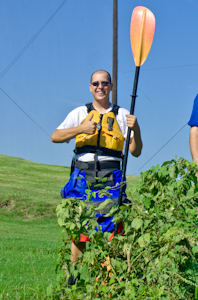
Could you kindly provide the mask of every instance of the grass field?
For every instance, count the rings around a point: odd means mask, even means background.
[[[61,239],[61,229],[58,227],[55,213],[56,207],[60,201],[60,190],[68,180],[70,171],[69,167],[39,164],[18,158],[6,156],[0,154],[0,246],[0,299],[18,300],[41,299],[47,299],[46,294],[47,287],[56,280],[56,275],[55,270],[58,253],[59,242]],[[127,176],[128,190],[137,184],[138,177]]]
[[[57,257],[58,242],[61,238],[61,232],[56,223],[56,220],[46,220],[22,221],[6,217],[1,219],[0,226],[1,226],[0,251],[0,289],[3,299],[37,299],[38,295],[40,300],[46,293],[46,288],[56,278],[55,268]]]

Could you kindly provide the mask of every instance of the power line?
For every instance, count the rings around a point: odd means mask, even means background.
[[[147,163],[161,151],[174,137],[188,124],[186,122],[185,125],[183,125],[170,139],[156,152],[149,160],[148,159],[146,163],[143,164],[145,165],[142,165],[140,169],[136,171],[134,175],[136,175]]]
[[[54,12],[40,28],[36,33],[21,50],[15,57],[8,65],[0,74],[0,79],[4,76],[15,63],[22,55],[33,42],[44,29],[54,17],[63,6],[66,2],[68,0],[64,0],[58,7]],[[17,107],[34,123],[48,136],[50,137],[50,135],[32,118],[8,95],[1,87],[0,89]],[[137,171],[134,175],[138,173],[147,163],[165,147],[181,130],[185,127],[187,123],[183,126],[183,127],[166,142],[149,160]],[[194,64],[192,65],[174,66],[170,67],[166,67],[149,69],[143,70],[145,71],[165,69],[173,68],[177,68],[189,66],[194,66],[198,65],[198,64]],[[125,76],[128,80],[129,80],[124,73],[127,73],[132,71],[126,71],[124,72],[120,70]],[[152,102],[146,94],[144,93],[139,89],[146,97],[151,102]],[[59,145],[65,152],[71,156],[61,145]],[[187,0],[190,2],[194,5],[196,6],[191,0]]]
[[[64,0],[53,13],[47,20],[40,28],[35,34],[21,50],[15,57],[8,65],[0,74],[0,79],[4,76],[15,63],[22,55],[33,42],[44,29],[54,17],[63,6],[66,2],[68,0]]]
[[[3,93],[19,108],[31,121],[35,124],[49,137],[51,137],[37,122],[20,107],[7,93],[1,88],[0,89],[2,92]],[[65,147],[63,147],[59,144],[58,143],[59,147],[60,147],[68,154],[72,157],[72,155],[63,148]]]
[[[186,0],[189,2],[193,5],[198,8],[198,5],[191,0]]]
[[[138,87],[138,89],[148,100],[152,103],[151,99]],[[123,73],[123,75],[124,75],[127,80],[132,83],[132,82],[124,73],[128,73],[127,72],[123,72],[120,68],[119,66],[119,72]],[[131,71],[130,70],[130,72],[131,72]]]
[[[44,29],[54,17],[63,6],[66,2],[68,0],[64,0],[53,13],[47,20],[40,28],[35,34],[29,41],[21,50],[15,57],[8,65],[0,74],[0,79],[4,76],[15,63],[22,55],[33,42]],[[51,136],[39,125],[39,124],[22,109],[7,93],[1,88],[0,89],[17,107],[34,123],[49,137]],[[60,147],[68,154],[72,157],[72,155],[68,152],[59,144],[59,148]]]
[[[187,67],[198,66],[198,64],[191,64],[187,65],[182,65],[174,66],[166,67],[152,68],[146,69],[142,69],[142,71],[149,71],[167,69],[180,68]],[[123,73],[130,73],[133,71],[123,71]]]

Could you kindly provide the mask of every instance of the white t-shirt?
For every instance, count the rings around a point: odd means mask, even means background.
[[[65,119],[57,128],[58,129],[67,129],[75,127],[81,124],[82,121],[88,116],[87,107],[85,106],[80,106],[69,113]],[[123,108],[119,108],[118,113],[116,116],[116,119],[119,125],[121,131],[125,139],[126,139],[127,135],[127,128],[128,128],[126,124],[126,115],[130,115],[129,111]],[[81,161],[93,161],[94,159],[94,153],[84,153],[86,154],[81,154],[75,155],[75,159],[77,160],[77,159]],[[98,160],[100,161],[109,160],[117,160],[121,161],[123,159],[116,158],[118,157],[104,156],[98,156]],[[111,106],[107,109],[106,113],[107,113],[112,110],[113,105],[111,103]],[[131,137],[133,137],[133,131],[131,131]],[[69,142],[68,140],[67,143]]]

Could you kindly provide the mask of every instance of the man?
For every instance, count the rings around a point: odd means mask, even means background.
[[[190,141],[189,139],[190,144],[190,148],[193,160],[194,161],[198,164],[198,94],[195,98],[194,102],[193,109],[190,120],[187,124],[191,126],[190,131]]]
[[[94,184],[99,183],[98,178],[104,177],[107,178],[107,185],[114,186],[120,184],[121,176],[120,164],[122,160],[122,152],[124,140],[127,135],[127,127],[131,128],[132,130],[129,146],[129,150],[132,155],[137,157],[141,154],[142,144],[139,125],[135,116],[129,114],[127,110],[112,105],[109,100],[109,95],[112,89],[111,77],[109,73],[103,70],[98,70],[92,74],[89,86],[90,91],[93,95],[93,103],[86,106],[79,107],[70,112],[64,121],[55,131],[51,137],[52,142],[58,143],[63,142],[69,142],[70,139],[75,138],[76,140],[75,159],[73,171],[71,175],[70,180],[66,186],[62,189],[62,193],[65,198],[70,197],[75,197],[85,201],[86,197],[85,193],[86,185],[86,180],[79,181],[79,175],[85,176],[87,180],[92,183],[91,189],[95,191]],[[89,240],[88,237],[82,236],[79,244],[72,243],[71,248],[71,262],[75,262],[85,247],[85,242]],[[106,231],[112,232],[114,228],[114,224],[111,218],[106,218],[102,214],[97,216],[98,222],[102,227],[103,232]],[[119,191],[117,188],[116,191],[110,190],[113,199],[117,199]],[[97,196],[92,198],[96,203],[100,200]]]

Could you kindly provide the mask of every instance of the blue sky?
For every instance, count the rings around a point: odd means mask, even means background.
[[[91,73],[98,69],[105,69],[112,73],[112,0],[102,0],[98,1],[88,0],[67,0],[58,12],[2,77],[2,73],[18,54],[28,43],[59,6],[64,1],[46,0],[39,1],[23,0],[1,0],[0,5],[0,106],[0,128],[1,134],[0,153],[7,155],[14,156],[41,163],[69,166],[73,155],[74,143],[58,145],[52,143],[49,136],[63,120],[69,112],[76,107],[92,101],[92,96],[89,90],[89,81]],[[127,174],[136,175],[156,164],[161,164],[166,160],[181,156],[191,161],[191,156],[189,148],[189,128],[186,124],[190,117],[194,99],[198,92],[197,85],[198,61],[198,0],[163,1],[155,0],[132,1],[126,0],[118,0],[118,105],[129,110],[135,69],[130,43],[130,22],[133,9],[137,6],[146,6],[154,13],[156,20],[156,27],[153,44],[147,59],[140,71],[135,113],[141,128],[143,143],[143,154],[138,158],[129,157],[128,161]],[[184,128],[156,155],[145,165],[148,160],[175,134],[184,126]],[[32,119],[28,118],[27,113]]]

